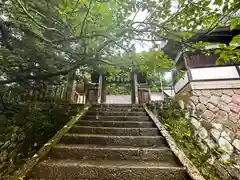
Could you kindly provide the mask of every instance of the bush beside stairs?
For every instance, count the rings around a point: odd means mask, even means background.
[[[72,128],[65,134],[57,145],[53,147],[46,157],[37,164],[28,175],[26,179],[41,180],[48,179],[71,180],[184,180],[189,179],[186,172],[171,150],[168,146],[153,122],[147,114],[141,105],[93,105],[80,120],[78,120]]]

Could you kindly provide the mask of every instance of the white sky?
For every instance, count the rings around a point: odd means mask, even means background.
[[[136,52],[148,51],[152,46],[153,44],[151,42],[143,41],[136,41],[135,44]],[[147,11],[143,11],[139,12],[134,21],[144,21],[144,19],[145,19],[147,15]],[[171,7],[172,12],[178,11],[177,10],[177,8],[178,0],[172,0],[172,9]],[[214,5],[214,3],[215,0],[211,0],[210,7],[214,9],[214,8],[218,8],[216,7],[218,6]],[[231,3],[234,0],[230,0]],[[162,44],[160,41],[159,44]],[[157,0],[155,1],[158,2]],[[134,17],[129,17],[132,18]],[[222,0],[224,1],[226,0]]]
[[[135,45],[136,51],[137,52],[148,51],[153,45],[153,43],[146,41],[136,41]],[[139,12],[135,18],[134,22],[135,21],[140,21],[140,22],[144,21],[148,13],[146,9],[145,11],[143,11]],[[172,0],[172,9],[171,7],[172,12],[174,12],[178,9],[176,7],[177,5],[177,1],[179,0]],[[156,43],[160,45],[160,48],[162,44],[163,46],[163,43],[161,42]],[[132,16],[131,18],[133,18]]]
[[[135,44],[136,52],[148,51],[153,45],[151,42],[147,41],[137,41],[136,39]],[[140,21],[140,22],[144,21],[146,17],[148,12],[146,11],[142,11],[144,12],[139,12],[135,19],[135,21]]]

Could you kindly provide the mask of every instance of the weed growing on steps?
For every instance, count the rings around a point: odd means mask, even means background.
[[[204,177],[208,180],[219,180],[221,179],[217,174],[214,168],[208,161],[211,158],[212,154],[211,152],[205,152],[205,151],[194,135],[194,132],[191,125],[189,120],[185,118],[185,112],[180,107],[176,100],[169,100],[162,102],[157,102],[149,103],[148,106],[153,112],[159,116],[159,118],[171,135],[175,140],[179,147],[183,150],[186,155],[195,165],[199,170]],[[220,153],[220,149],[218,152],[216,149],[216,152]]]

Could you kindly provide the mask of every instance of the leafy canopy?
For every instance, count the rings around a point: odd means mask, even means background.
[[[209,0],[166,0],[162,1],[150,0],[37,0],[1,0],[0,5],[1,16],[0,19],[0,44],[0,84],[5,85],[10,83],[14,83],[25,87],[57,82],[64,80],[65,75],[75,71],[80,67],[87,69],[101,68],[109,69],[118,67],[118,64],[123,64],[130,68],[139,68],[144,71],[153,71],[172,67],[171,60],[161,51],[153,49],[163,45],[166,40],[176,40],[185,47],[193,46],[186,39],[192,36],[200,29],[206,29],[211,31],[223,23],[230,22],[233,30],[239,22],[239,19],[232,19],[232,14],[236,13],[239,8],[238,0],[216,0],[213,2]],[[154,47],[148,51],[150,52],[134,53],[134,44],[144,42],[150,43]]]

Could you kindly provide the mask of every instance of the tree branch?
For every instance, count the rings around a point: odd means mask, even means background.
[[[59,43],[71,41],[69,42],[74,41],[75,41],[83,39],[91,39],[97,37],[103,37],[108,38],[108,36],[103,34],[91,34],[93,35],[79,36],[71,37],[58,40],[53,40],[52,43]]]
[[[3,22],[3,21],[0,20],[0,27],[1,35],[1,39],[0,39],[5,47],[11,51],[12,49],[13,51],[13,48],[8,41],[9,39],[9,35],[8,31]]]
[[[17,28],[23,31],[24,32],[29,34],[41,40],[42,41],[46,42],[47,43],[52,43],[51,40],[46,39],[46,38],[39,34],[38,34],[35,32],[29,29],[26,25],[27,24],[25,24],[21,22],[17,22],[17,23],[13,21],[9,21],[5,22],[6,26],[8,26],[13,28]]]
[[[221,17],[219,18],[211,24],[207,32],[205,33],[206,35],[210,33],[218,26],[220,21],[221,21],[227,16],[233,13],[234,11],[234,9],[230,11],[225,14]]]
[[[50,78],[61,75],[65,75],[72,71],[77,69],[78,68],[83,64],[81,63],[77,63],[76,65],[65,70],[58,71],[53,73],[43,73],[36,76],[29,75],[27,76],[19,76],[12,79],[6,80],[4,80],[0,81],[0,85],[2,85],[18,82],[32,80],[42,80]]]
[[[53,21],[64,27],[64,24],[63,24],[59,21],[56,19],[52,17],[50,20],[49,17],[47,17],[43,14],[38,11],[39,10],[34,9],[34,7],[30,5],[30,8],[29,9],[40,16],[43,17],[43,18],[51,23],[53,22],[51,21]]]
[[[89,4],[88,9],[86,13],[81,27],[80,36],[82,36],[86,21],[90,11],[92,3],[93,3],[93,0],[89,0]]]
[[[20,1],[21,0],[16,0],[18,4],[29,18],[39,26],[45,29],[50,31],[54,31],[58,33],[63,36],[64,36],[60,31],[54,28],[50,28],[42,24],[35,19],[26,9]]]
[[[69,19],[70,18],[71,19],[73,14],[76,9],[78,4],[79,4],[80,0],[78,0],[75,5],[72,11],[71,12]]]

